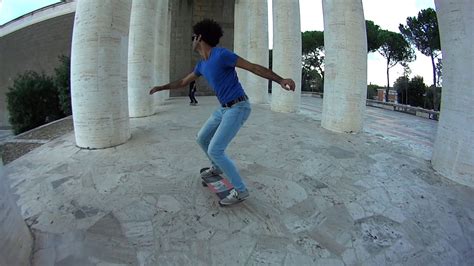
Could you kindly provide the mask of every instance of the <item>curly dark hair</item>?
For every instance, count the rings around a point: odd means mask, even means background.
[[[211,46],[214,47],[218,44],[220,39],[223,35],[223,31],[220,25],[215,21],[211,19],[205,19],[193,25],[193,33],[197,35],[201,35],[201,39]]]

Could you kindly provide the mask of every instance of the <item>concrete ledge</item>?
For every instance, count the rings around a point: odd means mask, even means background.
[[[396,111],[404,113],[410,114],[421,117],[434,120],[439,120],[439,111],[437,111],[429,110],[418,107],[413,107],[413,106],[394,103],[381,102],[379,101],[367,99],[367,105],[380,108]]]
[[[377,101],[378,100],[373,100],[367,99],[366,105],[379,108],[400,112],[409,114],[429,119],[438,121],[440,112],[438,111],[429,110],[418,107],[413,107],[413,106],[394,103]],[[323,93],[318,92],[314,92],[302,91],[302,95],[317,97],[323,98]]]

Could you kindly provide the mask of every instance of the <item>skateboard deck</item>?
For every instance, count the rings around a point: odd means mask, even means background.
[[[218,196],[219,199],[221,200],[227,196],[233,188],[233,185],[225,178],[219,175],[218,175],[207,178],[202,178],[202,186],[207,187]],[[200,171],[201,173],[210,168],[202,168]]]

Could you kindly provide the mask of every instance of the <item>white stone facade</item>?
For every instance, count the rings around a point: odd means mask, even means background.
[[[349,133],[362,131],[363,114],[364,116],[367,88],[367,47],[365,21],[362,4],[362,0],[335,1],[329,0],[323,0],[325,58],[324,97],[322,120],[322,126],[327,129],[338,132],[345,132]]]
[[[247,59],[252,62],[263,66],[268,67],[269,61],[268,38],[268,5],[267,0],[261,0],[257,1],[250,1],[247,11],[248,16],[241,16],[241,19],[247,20],[248,28],[248,33],[247,46],[243,49],[247,51]],[[258,76],[252,75],[248,75],[248,84],[246,84],[245,90],[249,98],[251,103],[263,104],[268,103],[268,81]]]
[[[151,79],[156,84],[169,83],[171,13],[169,9],[175,2],[161,1],[148,3],[157,5],[156,10],[153,64],[148,58],[150,53],[143,54],[146,70],[130,70],[128,78],[126,72],[130,1],[122,0],[116,2],[81,0],[77,6],[72,58],[72,97],[77,146],[89,148],[105,148],[124,143],[130,136],[128,121],[128,104],[132,107],[135,100],[133,93],[127,96],[125,82],[144,82],[135,87],[147,87]],[[473,142],[469,139],[474,133],[472,125],[473,85],[469,75],[473,65],[472,41],[473,7],[469,0],[451,1],[436,1],[443,49],[444,73],[442,112],[433,157],[433,166],[442,174],[464,184],[474,186]],[[325,31],[326,60],[325,92],[322,119],[322,127],[337,132],[361,132],[363,125],[367,77],[367,46],[362,0],[338,1],[323,0]],[[298,112],[300,103],[301,71],[301,43],[299,5],[299,0],[273,0],[273,69],[277,74],[294,79],[296,83],[296,92],[287,92],[274,83],[272,95],[271,110],[279,112]],[[236,0],[234,17],[235,29],[234,47],[236,53],[252,62],[265,65],[267,60],[266,43],[266,1]],[[266,81],[238,70],[239,77],[253,103],[266,103]],[[155,97],[155,105],[170,95],[166,92]],[[143,97],[140,101],[148,114],[149,98]],[[148,24],[141,33],[150,35],[150,28]],[[130,48],[130,53],[139,52],[141,48]],[[136,76],[141,73],[146,73],[146,78]],[[152,10],[142,10],[143,14],[148,14]],[[186,40],[188,36],[181,36],[182,40]],[[152,65],[152,72],[147,70]],[[136,59],[129,58],[130,63]]]
[[[295,112],[299,111],[301,93],[302,53],[302,46],[301,33],[299,0],[273,0],[273,62],[272,66],[274,71],[284,78],[292,78],[296,84],[295,92],[285,90],[278,85],[274,83],[272,87],[272,93],[271,110],[281,112]]]
[[[154,84],[165,84],[170,82],[169,75],[170,77],[170,41],[171,21],[169,0],[154,0],[158,1],[157,6],[158,15],[156,19],[155,28],[156,33],[154,51]],[[162,91],[154,95],[154,101],[155,105],[159,105],[169,98],[170,92],[168,91]]]
[[[155,73],[154,65],[155,41],[156,28],[157,4],[157,0],[144,0],[138,1],[134,0],[132,4],[130,23],[129,45],[128,54],[128,101],[130,117],[141,117],[148,116],[153,114],[153,98],[149,96],[149,90],[155,83],[154,77]]]
[[[74,27],[71,56],[71,95],[76,142],[79,147],[95,149],[111,147],[122,144],[130,138],[129,115],[127,93],[127,69],[128,39],[131,1],[127,0],[106,1],[82,0],[77,3],[77,7]]]
[[[248,54],[249,50],[247,49],[248,45],[249,33],[249,25],[250,21],[247,19],[250,5],[250,0],[235,0],[234,23],[234,52],[238,55],[243,58],[248,59]],[[249,84],[249,80],[250,74],[249,72],[239,68],[236,69],[239,81],[245,90],[247,94],[249,94],[251,99],[253,97],[252,93],[249,91],[252,86]]]
[[[474,32],[473,28],[474,22],[474,6],[471,0],[435,0],[437,12],[443,56],[443,84],[441,108],[437,136],[434,147],[432,162],[434,168],[442,174],[462,184],[474,187],[474,143],[473,139],[474,133],[474,81],[472,77],[474,66]]]

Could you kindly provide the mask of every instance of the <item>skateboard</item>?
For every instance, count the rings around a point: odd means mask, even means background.
[[[207,187],[213,192],[217,195],[220,200],[224,199],[230,192],[234,187],[233,186],[227,179],[219,175],[218,175],[207,178],[202,178],[202,186]],[[201,173],[206,170],[210,168],[206,167],[201,169],[200,172]]]

